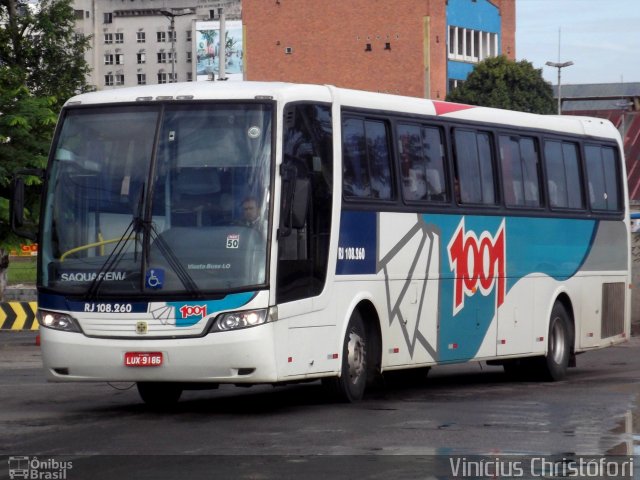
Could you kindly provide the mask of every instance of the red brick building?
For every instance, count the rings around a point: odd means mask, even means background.
[[[486,57],[503,54],[511,59],[515,59],[515,0],[324,0],[320,1],[298,0],[243,0],[243,20],[245,35],[245,80],[285,81],[334,85],[344,87],[438,99],[444,98],[449,88],[466,78],[474,64]]]

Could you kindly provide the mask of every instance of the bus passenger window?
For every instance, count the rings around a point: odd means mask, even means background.
[[[614,149],[609,147],[602,147],[588,144],[585,148],[585,155],[589,193],[590,204],[592,209],[597,210],[620,211],[618,181],[619,173],[618,173],[616,153]]]
[[[528,206],[535,207],[540,206],[539,183],[539,167],[538,152],[534,139],[529,137],[521,137],[513,135],[501,135],[499,139],[500,153],[505,203],[509,206]]]
[[[444,159],[441,133],[439,129],[414,125],[399,124],[398,131],[401,171],[404,200],[411,201],[429,200],[434,201],[447,201],[444,171]]]
[[[343,188],[345,197],[389,200],[393,195],[388,136],[386,124],[382,121],[368,120],[357,118],[345,118],[343,122]]]
[[[459,191],[458,202],[463,203],[490,205],[495,205],[496,199],[493,166],[493,158],[491,146],[490,134],[486,132],[478,132],[467,130],[456,129],[454,133],[455,153],[455,164],[457,175],[456,182],[458,182],[456,187]]]
[[[584,207],[582,186],[577,145],[571,142],[549,141],[545,141],[545,162],[547,177],[547,186],[549,194],[549,203],[551,207],[559,208],[580,209]]]

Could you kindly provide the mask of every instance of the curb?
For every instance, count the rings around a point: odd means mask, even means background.
[[[37,331],[39,326],[35,316],[37,308],[37,302],[28,302],[0,302],[0,330],[26,330]]]

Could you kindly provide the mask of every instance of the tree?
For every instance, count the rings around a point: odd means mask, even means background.
[[[89,47],[89,39],[76,36],[74,31],[75,14],[70,0],[40,0],[34,10],[26,0],[0,0],[0,244],[5,244],[10,237],[8,226],[8,209],[9,185],[14,171],[25,168],[44,168],[55,125],[57,112],[68,98],[87,89],[86,78],[89,68],[84,58],[84,53]],[[28,189],[26,200],[27,218],[37,221],[39,200],[35,191]],[[37,184],[38,180],[33,176],[28,183]]]
[[[25,0],[0,0],[0,19],[6,22],[5,27],[0,29],[0,65],[10,67],[22,72],[24,83],[34,95],[55,97],[55,107],[60,107],[70,97],[87,89],[86,77],[90,69],[84,58],[84,53],[90,48],[89,39],[75,34],[75,13],[70,0],[39,0],[37,10],[29,8]]]
[[[13,173],[18,169],[45,168],[52,133],[56,120],[56,115],[52,109],[54,102],[53,97],[38,97],[32,94],[22,82],[22,74],[9,67],[0,66],[0,218],[0,242],[6,241],[10,234],[8,226],[9,186]],[[28,214],[34,222],[37,218],[37,207],[39,203],[36,192],[28,191],[26,202]],[[38,183],[36,178],[31,178],[31,183]]]
[[[504,56],[490,58],[478,63],[465,82],[447,95],[446,100],[455,102],[527,112],[545,114],[556,113],[555,104],[551,85],[542,78],[542,69],[535,69],[531,63],[525,60],[517,62],[508,59]]]

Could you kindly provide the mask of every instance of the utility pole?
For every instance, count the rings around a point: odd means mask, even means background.
[[[224,10],[221,6],[218,10],[220,22],[220,38],[219,61],[219,81],[227,81],[226,74],[226,27],[225,22],[226,20]]]
[[[562,98],[561,93],[561,69],[570,66],[574,64],[572,61],[560,62],[561,44],[561,30],[559,27],[558,42],[558,62],[547,61],[546,64],[547,65],[558,69],[558,80],[557,103],[557,114],[561,115]]]
[[[175,58],[176,54],[175,49],[175,39],[176,35],[175,28],[175,17],[193,14],[193,10],[189,8],[186,9],[176,10],[173,9],[169,10],[164,9],[159,12],[170,20],[171,49],[171,83],[175,82]]]

